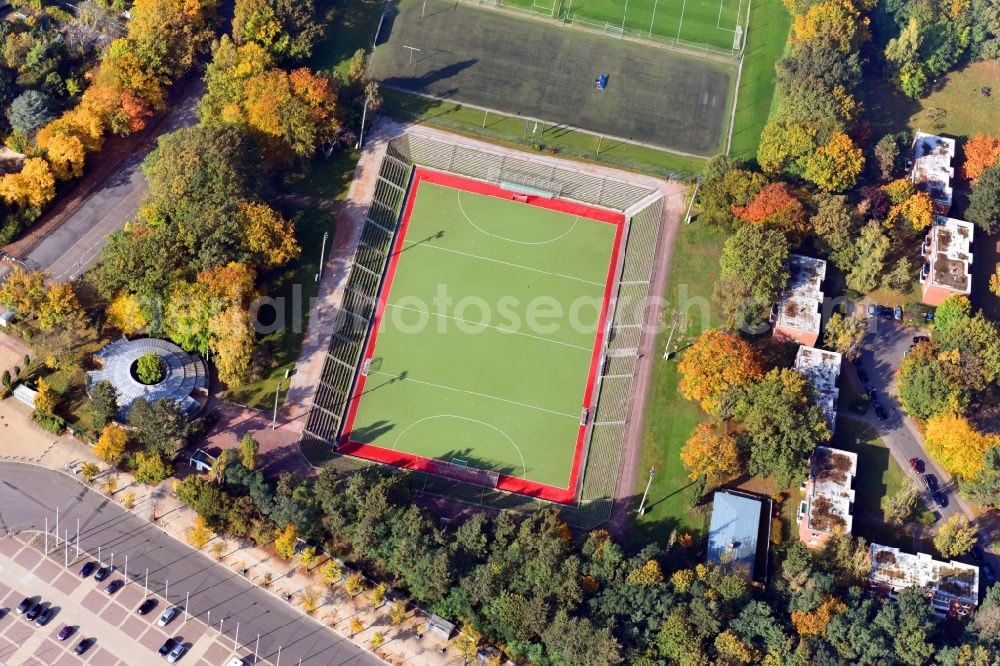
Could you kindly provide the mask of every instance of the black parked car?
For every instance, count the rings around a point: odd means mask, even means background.
[[[930,342],[930,338],[927,336],[914,336],[912,339],[912,343],[915,345],[924,342]]]
[[[111,595],[118,591],[120,588],[124,586],[124,582],[120,579],[117,579],[112,581],[104,588],[104,592],[109,595]]]
[[[927,490],[933,493],[937,491],[939,486],[935,475],[931,474],[926,474],[921,477],[921,479]]]
[[[96,640],[92,638],[86,638],[81,640],[74,649],[74,652],[78,655],[83,654]]]
[[[27,611],[32,607],[32,600],[28,598],[24,598],[18,605],[16,609],[17,614],[23,614]]]
[[[168,638],[161,646],[158,650],[158,655],[164,656],[171,652],[177,644],[176,640],[172,638]]]
[[[44,606],[39,602],[32,607],[25,615],[26,620],[30,622],[36,620],[44,608]]]
[[[97,563],[91,561],[84,564],[80,571],[80,578],[86,578],[93,574],[97,566]]]
[[[972,548],[971,553],[970,552],[972,558],[977,565],[982,565],[984,557],[983,549],[977,545]]]
[[[104,580],[109,576],[111,572],[111,568],[107,566],[101,566],[94,575],[94,579],[98,582],[102,582]]]
[[[50,606],[46,606],[41,612],[35,622],[38,627],[42,627],[46,625],[50,620],[54,614],[54,609]]]
[[[145,600],[141,604],[137,609],[137,613],[140,615],[145,615],[147,614],[156,607],[157,603],[155,599],[150,598]]]
[[[933,493],[933,500],[936,505],[940,508],[944,508],[948,506],[948,501],[947,497],[944,493],[940,492]]]

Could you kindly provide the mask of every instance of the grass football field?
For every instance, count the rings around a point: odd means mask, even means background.
[[[386,275],[375,320],[365,354],[367,374],[358,379],[340,451],[405,467],[432,471],[434,459],[502,474],[499,487],[556,501],[572,501],[581,463],[583,436],[581,414],[591,401],[623,225],[622,215],[539,197],[528,203],[512,200],[508,190],[418,168]]]
[[[613,33],[617,29],[623,29],[625,35],[665,43],[677,43],[693,47],[709,46],[723,54],[740,50],[734,42],[738,25],[745,27],[750,0],[631,0],[627,3],[617,0],[502,0],[503,7],[513,7],[544,16],[551,16]]]

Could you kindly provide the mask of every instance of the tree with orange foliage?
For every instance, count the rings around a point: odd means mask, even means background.
[[[925,443],[928,453],[932,456],[951,474],[961,479],[972,481],[983,468],[984,455],[987,450],[1000,445],[1000,435],[979,433],[966,418],[954,413],[946,413],[934,417],[927,421],[925,436]]]
[[[848,609],[845,603],[831,596],[814,610],[810,611],[794,611],[791,616],[792,623],[799,635],[803,637],[814,636],[825,637],[829,623],[835,615],[843,613]]]
[[[975,185],[983,171],[1000,163],[1000,139],[984,133],[978,133],[964,144],[965,161],[963,167],[963,175]]]
[[[778,182],[767,185],[745,206],[733,206],[732,211],[739,219],[748,222],[773,226],[789,234],[796,235],[801,235],[807,230],[805,210],[800,200],[790,192],[787,186],[783,183]]]
[[[687,470],[690,479],[694,480],[703,475],[708,478],[721,477],[738,474],[744,465],[736,439],[725,431],[725,427],[709,422],[702,422],[696,426],[692,434],[683,447],[680,454],[681,460]]]
[[[680,389],[685,398],[698,401],[706,412],[715,413],[719,406],[718,400],[725,391],[732,386],[741,386],[759,379],[763,374],[761,365],[753,348],[738,335],[723,332],[717,329],[707,329],[684,353],[684,357],[678,365],[678,370],[681,376]]]
[[[240,219],[245,247],[262,267],[272,268],[281,265],[298,257],[301,252],[301,248],[296,240],[293,225],[269,206],[263,203],[247,202],[239,206]]]

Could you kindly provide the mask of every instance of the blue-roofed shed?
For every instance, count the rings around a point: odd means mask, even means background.
[[[760,499],[747,495],[724,491],[714,493],[713,507],[708,540],[708,562],[723,563],[746,569],[750,577],[755,577],[755,566],[757,555],[763,505]],[[767,536],[765,535],[762,543],[766,549]]]

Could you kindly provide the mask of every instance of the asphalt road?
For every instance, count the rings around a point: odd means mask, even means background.
[[[942,469],[924,448],[923,440],[903,410],[898,398],[896,372],[905,353],[911,347],[913,336],[929,334],[927,332],[903,326],[892,320],[872,318],[861,355],[862,366],[867,373],[870,385],[876,389],[879,402],[887,407],[888,419],[878,422],[872,410],[864,417],[882,437],[894,458],[908,477],[923,490],[924,486],[908,462],[911,458],[921,458],[925,464],[925,473],[934,474],[948,499],[948,505],[941,509],[933,503],[929,493],[924,490],[921,495],[927,506],[936,512],[939,518],[938,524],[956,514],[966,515],[971,521],[977,519],[970,507],[959,497],[956,485],[950,475]],[[987,559],[995,571],[1000,571],[1000,558],[988,551]],[[988,534],[980,532],[980,545],[986,549],[993,543]],[[860,388],[860,380],[852,367],[845,371]],[[849,405],[841,405],[841,409],[848,409]]]
[[[151,140],[143,149],[129,156],[115,172],[94,192],[58,227],[31,249],[23,259],[29,268],[45,270],[57,281],[71,281],[77,278],[97,260],[109,234],[122,227],[133,218],[148,185],[140,167],[143,160],[156,143]],[[156,134],[161,135],[197,123],[197,103],[206,90],[202,81],[198,80],[189,84],[156,128]],[[0,279],[10,270],[0,265]]]
[[[318,666],[382,664],[380,660],[273,595],[256,587],[243,577],[161,531],[155,526],[61,473],[34,466],[14,463],[0,463],[0,530],[43,529],[46,516],[52,529],[57,505],[60,513],[60,529],[74,533],[79,518],[81,548],[95,553],[102,546],[102,557],[106,563],[112,551],[119,576],[127,554],[129,579],[142,586],[145,569],[149,568],[149,589],[162,596],[169,580],[169,602],[183,604],[186,594],[190,593],[189,612],[204,622],[210,610],[212,623],[217,628],[221,619],[225,635],[233,637],[238,621],[241,645],[251,644],[260,633],[260,657],[274,663],[280,645],[282,663]]]

